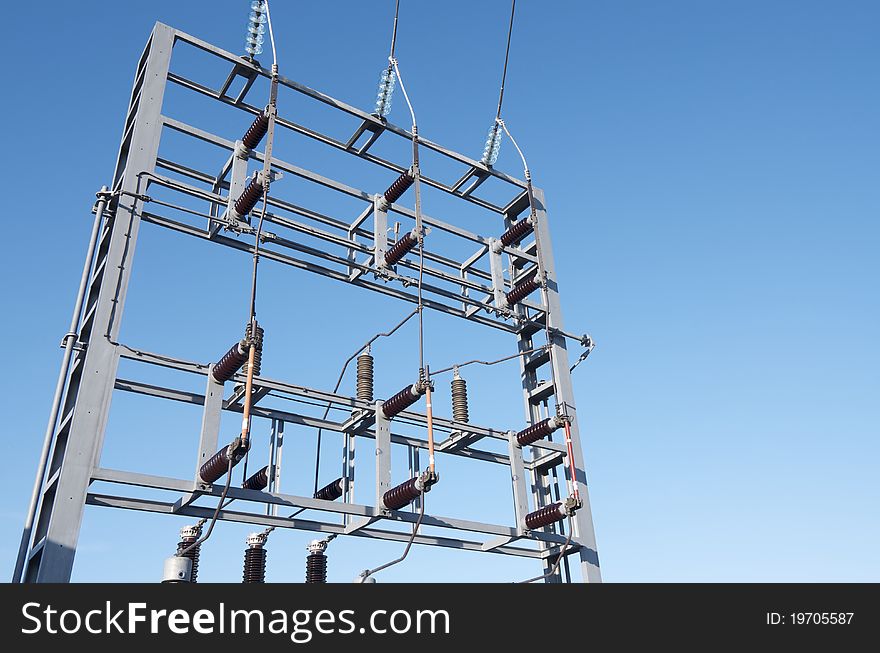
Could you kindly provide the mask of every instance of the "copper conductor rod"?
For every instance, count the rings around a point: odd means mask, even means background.
[[[252,400],[253,372],[256,348],[255,343],[252,342],[249,347],[247,376],[246,381],[242,423],[242,432],[241,437],[243,444],[247,444],[249,436],[250,415]]]
[[[564,424],[566,445],[567,449],[567,454],[569,462],[571,480],[572,484],[573,495],[576,500],[579,500],[579,495],[575,464],[574,462],[573,449],[570,427],[570,421],[565,419]]]
[[[426,385],[426,410],[427,432],[427,436],[429,459],[429,471],[433,476],[435,469],[434,444],[433,429],[432,398],[431,383],[429,379]]]

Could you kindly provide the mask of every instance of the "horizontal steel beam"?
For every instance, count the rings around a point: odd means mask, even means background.
[[[358,400],[358,398],[308,387],[265,377],[257,377],[253,384],[258,387],[264,387],[297,397],[339,406],[351,411],[356,410],[371,411],[375,408],[371,403]],[[201,375],[207,375],[207,365],[143,351],[122,346],[121,357],[128,359]],[[469,423],[465,423],[434,416],[433,425],[436,430],[449,433],[466,431],[472,434],[499,439],[507,442],[507,430],[498,430]],[[427,418],[424,414],[403,410],[395,419],[404,418],[417,425],[427,426]],[[530,445],[535,449],[543,449],[555,452],[564,452],[567,448],[562,444],[543,440]],[[240,381],[245,381],[245,375],[238,373],[234,378]]]
[[[175,512],[173,503],[148,499],[89,493],[86,501],[88,505],[169,514],[182,515],[200,519],[211,519],[215,509],[188,505]],[[344,535],[345,526],[301,519],[288,519],[281,517],[237,512],[223,509],[219,512],[217,520],[308,531]],[[419,534],[413,539],[415,544],[436,546],[473,551],[482,551],[482,542]],[[350,534],[351,536],[401,542],[408,542],[412,534],[378,529],[365,528]],[[544,558],[545,554],[538,550],[507,546],[494,548],[490,552],[529,558]]]
[[[264,406],[254,405],[251,410],[252,415],[269,419],[278,419],[295,425],[341,433],[349,431],[344,422],[338,422],[290,411],[281,410]],[[117,379],[115,388],[126,392],[198,405],[204,405],[204,395],[190,392],[152,385],[126,379]],[[509,465],[509,458],[505,455],[473,448],[448,451],[449,454],[498,464]],[[411,436],[392,433],[392,443],[424,449],[428,449],[428,443],[424,440]],[[369,429],[360,429],[355,434],[372,440],[375,436],[374,432]],[[230,403],[223,408],[232,412],[242,413],[242,404]]]
[[[390,132],[408,141],[412,141],[412,133],[376,116],[280,75],[278,80],[280,85],[301,93],[360,120],[374,129]],[[448,149],[425,138],[420,133],[419,144],[482,174],[496,178],[520,189],[525,189],[525,182],[485,165],[480,162]],[[269,80],[272,75],[270,70],[262,68],[258,63],[245,60],[240,56],[223,50],[209,43],[178,30],[173,30],[175,39],[189,44],[206,52],[227,60],[236,67],[247,68]],[[337,141],[339,148],[357,155],[357,151],[352,151],[349,144]],[[464,197],[459,193],[452,193],[451,188],[440,184],[447,191],[459,197]],[[210,93],[218,99],[223,96],[211,88]],[[230,102],[238,106],[243,103],[239,102]],[[182,77],[181,81],[190,81]]]
[[[386,513],[370,506],[318,499],[293,495],[245,489],[232,486],[227,493],[227,498],[286,507],[292,509],[302,508],[405,523],[416,523],[420,516],[414,512],[392,510]],[[421,519],[422,525],[468,531],[477,533],[551,543],[564,543],[567,539],[561,535],[540,531],[532,532],[522,537],[516,528],[446,517],[425,514]],[[99,468],[92,473],[92,480],[174,492],[189,493],[199,491],[192,481],[105,468]],[[218,484],[203,492],[204,496],[220,497],[223,490]]]

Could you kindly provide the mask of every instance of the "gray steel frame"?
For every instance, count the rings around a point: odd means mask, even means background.
[[[240,391],[224,400],[223,387],[210,376],[210,366],[133,349],[117,341],[140,225],[143,221],[240,250],[252,251],[252,245],[225,235],[227,208],[243,187],[247,163],[237,143],[163,115],[162,104],[168,82],[256,115],[261,109],[244,101],[256,80],[271,74],[263,67],[157,22],[138,64],[107,211],[99,202],[89,276],[78,303],[72,365],[62,367],[63,386],[47,432],[48,463],[35,480],[35,518],[24,530],[22,556],[13,581],[62,583],[70,579],[85,504],[208,518],[214,510],[193,504],[201,497],[219,496],[220,488],[201,484],[197,478],[173,479],[99,467],[112,393],[119,390],[204,406],[196,470],[218,448],[221,411],[241,412]],[[506,526],[426,514],[422,525],[450,530],[450,537],[419,533],[415,543],[536,558],[543,562],[548,583],[571,579],[567,556],[577,553],[585,582],[601,580],[565,341],[583,339],[564,330],[543,193],[535,190],[538,207],[537,240],[526,246],[493,250],[494,239],[426,215],[424,224],[476,245],[476,252],[462,262],[430,250],[430,235],[425,250],[425,307],[515,334],[521,352],[548,344],[542,351],[520,358],[527,422],[539,420],[553,394],[571,417],[576,480],[585,506],[576,514],[571,545],[563,550],[567,535],[556,527],[528,532],[521,521],[532,502],[532,510],[560,497],[558,468],[568,474],[565,445],[548,439],[534,443],[527,461],[511,432],[434,417],[435,431],[449,435],[437,447],[439,453],[510,466],[516,525]],[[256,510],[221,510],[219,519],[404,542],[410,533],[376,526],[380,522],[414,523],[416,512],[385,510],[380,500],[390,481],[392,445],[406,445],[411,472],[419,470],[419,451],[428,447],[425,438],[393,432],[395,422],[426,428],[426,415],[407,410],[389,422],[376,403],[258,376],[253,416],[271,420],[271,480],[266,492],[231,487],[228,496]],[[365,209],[353,220],[334,218],[270,195],[267,222],[288,232],[322,241],[321,248],[271,233],[261,251],[265,258],[415,303],[414,264],[406,259],[390,270],[383,265],[388,212],[412,220],[413,211],[397,204],[386,207],[373,195],[273,157],[272,168],[363,201]],[[373,439],[376,445],[376,504],[356,505],[351,485],[337,502],[284,494],[279,490],[284,423],[320,428],[344,434],[343,466],[354,479],[354,437]],[[500,232],[529,207],[524,182],[420,137],[421,146],[465,167],[461,177],[452,186],[423,175],[423,183],[500,216],[494,227]],[[283,77],[279,84],[362,121],[351,138],[344,142],[279,116],[277,125],[399,174],[408,167],[373,155],[369,148],[385,133],[411,141],[410,132]],[[229,150],[229,159],[218,175],[157,156],[163,131],[172,130]],[[218,90],[170,71],[172,51],[182,44],[200,49],[232,66],[225,83]],[[117,377],[120,358],[205,376],[205,395]],[[538,241],[547,283],[542,302],[524,301],[511,311],[499,301],[505,291],[539,265]],[[344,421],[319,418],[297,409],[287,411],[258,404],[267,395],[320,402],[347,411]],[[508,185],[515,194],[501,207],[474,193],[490,177]],[[169,500],[145,499],[124,491],[131,486],[166,491]],[[311,509],[321,517],[314,520],[278,516],[280,507]],[[159,186],[190,204],[176,204],[149,198],[146,191]],[[485,437],[508,442],[507,456],[474,446]],[[226,94],[238,76],[246,81],[236,98]],[[96,493],[91,486],[98,481],[113,486],[115,494]],[[539,382],[538,371],[552,363],[552,381]],[[549,324],[550,343],[537,341]],[[510,279],[498,261],[507,256]],[[464,540],[461,530],[484,536]],[[566,561],[549,574],[561,553]],[[342,516],[341,524],[325,518],[335,513]],[[192,209],[192,202],[205,203],[205,211]],[[165,212],[146,210],[151,202]]]

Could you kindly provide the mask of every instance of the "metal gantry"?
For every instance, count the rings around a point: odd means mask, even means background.
[[[223,246],[251,252],[254,245],[228,232],[248,228],[229,219],[228,210],[247,184],[247,159],[264,160],[257,150],[242,156],[241,143],[163,114],[163,98],[169,84],[257,116],[263,109],[248,98],[256,82],[271,75],[260,65],[157,22],[138,64],[111,188],[98,196],[96,221],[64,363],[47,435],[46,464],[38,473],[31,521],[26,524],[15,582],[68,582],[86,505],[210,518],[214,509],[194,504],[201,497],[219,497],[222,488],[201,483],[197,469],[218,449],[221,412],[242,412],[242,390],[224,396],[224,386],[211,376],[212,365],[144,351],[118,339],[139,231],[143,222]],[[461,176],[451,186],[423,172],[422,183],[459,201],[471,203],[498,217],[489,236],[425,214],[424,225],[469,244],[475,252],[464,260],[431,249],[431,237],[425,238],[423,306],[514,335],[521,355],[521,374],[527,425],[547,418],[551,399],[569,415],[576,483],[583,505],[574,515],[570,546],[562,522],[532,531],[524,526],[525,513],[561,499],[560,482],[570,481],[567,447],[549,437],[522,448],[511,431],[434,417],[434,429],[447,437],[436,445],[438,454],[509,466],[516,523],[491,524],[426,513],[422,524],[447,530],[442,536],[418,532],[414,543],[540,559],[549,582],[571,581],[570,556],[578,558],[584,582],[601,580],[566,344],[589,344],[585,337],[565,331],[543,193],[535,188],[535,232],[529,244],[503,245],[496,238],[530,208],[525,182],[420,137],[420,145],[461,168]],[[261,376],[254,379],[253,417],[271,421],[269,484],[263,492],[232,486],[227,496],[238,503],[219,512],[220,520],[402,542],[411,534],[387,525],[415,523],[416,512],[384,509],[381,498],[389,486],[392,448],[407,447],[410,471],[419,474],[419,452],[428,446],[423,438],[398,432],[395,422],[424,429],[427,415],[407,410],[388,421],[378,403]],[[332,216],[270,194],[261,257],[416,304],[416,264],[405,258],[391,268],[382,263],[387,250],[389,213],[405,221],[416,217],[410,209],[272,156],[271,169],[335,191],[364,204],[357,216]],[[193,478],[161,477],[99,466],[113,391],[122,391],[204,406]],[[349,482],[340,501],[280,493],[280,471],[285,423],[343,434],[347,478],[354,479],[354,438],[376,442],[376,503],[357,505]],[[276,125],[399,175],[409,167],[370,152],[380,138],[412,139],[410,131],[281,76],[280,85],[361,122],[346,141],[302,125],[280,110]],[[161,138],[170,131],[228,150],[227,162],[218,173],[159,156]],[[206,386],[203,394],[118,376],[120,358],[202,376]],[[172,54],[180,47],[195,48],[226,67],[229,74],[219,88],[173,71]],[[296,407],[285,410],[259,403],[267,396],[301,399],[344,410],[348,417],[339,422]],[[504,295],[541,266],[545,276],[545,291],[509,307]],[[510,191],[509,201],[500,205],[479,196],[477,190],[492,177]],[[304,508],[318,516],[310,519],[280,515],[281,509]],[[508,454],[479,447],[481,439],[505,442]],[[161,491],[165,499],[137,497],[133,486]],[[98,480],[113,487],[113,494],[91,489]],[[149,197],[161,187],[164,199]],[[554,564],[561,553],[565,564]]]

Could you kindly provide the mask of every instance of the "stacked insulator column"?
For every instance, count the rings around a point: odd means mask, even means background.
[[[248,323],[245,334],[245,340],[248,342],[253,342],[255,348],[255,352],[253,368],[253,376],[259,376],[261,369],[261,365],[263,349],[263,343],[264,329],[258,323],[254,329],[255,335],[252,339],[251,332],[251,324]],[[248,363],[245,362],[242,370],[244,374],[248,374]]]
[[[176,555],[190,559],[192,564],[190,575],[190,582],[197,583],[199,561],[201,545],[192,546],[202,534],[202,524],[185,527],[180,530],[180,541],[177,546],[177,551]]]
[[[233,206],[236,219],[241,220],[250,213],[264,194],[264,180],[261,172],[255,172],[251,180]]]
[[[306,583],[327,583],[327,557],[325,553],[327,545],[327,541],[314,540],[307,547],[309,554],[306,561]]]
[[[533,231],[534,227],[531,217],[527,217],[512,225],[510,228],[499,237],[500,242],[505,246],[509,246],[517,244],[523,240],[523,238]]]
[[[384,193],[384,199],[389,203],[394,203],[414,184],[415,176],[411,170],[406,170],[400,175]]]
[[[374,359],[368,347],[357,359],[357,371],[356,375],[357,383],[357,387],[356,394],[358,399],[365,402],[373,402],[374,378]]]
[[[403,259],[405,255],[414,249],[418,244],[418,232],[414,229],[401,237],[390,250],[387,251],[384,258],[385,265],[390,268]]]
[[[497,160],[500,151],[503,129],[500,123],[495,122],[488,132],[483,154],[480,161],[487,166],[492,166]]]
[[[268,486],[269,476],[269,467],[268,464],[248,478],[243,484],[243,489],[262,490]]]
[[[342,477],[336,480],[320,489],[315,493],[314,498],[325,500],[334,501],[343,495],[345,486],[345,481]]]
[[[530,276],[530,277],[514,286],[510,292],[506,293],[506,300],[509,306],[513,306],[520,302],[542,285],[537,281],[537,271]]]
[[[253,0],[251,4],[251,11],[247,28],[246,47],[246,53],[252,57],[263,52],[263,46],[265,30],[267,20],[265,0]]]
[[[245,147],[250,150],[254,149],[258,146],[262,139],[267,133],[270,121],[268,112],[264,110],[256,118],[243,137],[242,142]]]
[[[380,117],[386,117],[390,112],[392,105],[393,93],[396,82],[396,73],[391,65],[381,73],[374,114]]]
[[[265,583],[266,559],[267,552],[264,547],[266,540],[266,535],[263,533],[253,533],[246,540],[247,545],[244,558],[243,583]]]
[[[469,419],[467,387],[466,381],[460,377],[458,368],[455,368],[454,375],[451,385],[453,419],[457,422],[467,423]]]
[[[520,446],[526,446],[546,437],[564,425],[564,418],[558,416],[554,416],[540,421],[522,430],[516,434],[516,440]]]
[[[225,474],[229,468],[229,463],[231,459],[233,468],[243,458],[249,448],[249,440],[245,445],[238,436],[231,444],[223,448],[216,453],[200,468],[199,475],[202,482],[206,484],[210,484],[215,482]]]
[[[426,391],[426,385],[423,381],[411,385],[400,391],[384,402],[383,401],[382,411],[385,417],[390,419],[418,401]]]

